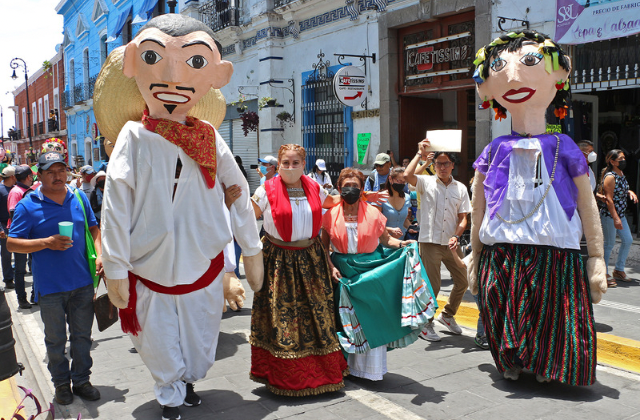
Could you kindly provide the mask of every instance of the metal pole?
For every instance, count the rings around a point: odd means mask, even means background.
[[[175,0],[168,0],[167,3],[167,4],[169,7],[169,12],[171,13],[175,13],[175,8],[177,4],[177,1]]]
[[[30,149],[30,153],[33,153],[33,149],[31,119],[31,109],[29,100],[28,89],[28,71],[26,63],[23,59],[19,58],[15,58],[11,60],[10,67],[14,69],[14,73],[12,77],[15,78],[15,69],[21,66],[16,60],[22,61],[22,67],[24,68],[25,80],[25,86],[27,105],[27,114],[28,134]]]

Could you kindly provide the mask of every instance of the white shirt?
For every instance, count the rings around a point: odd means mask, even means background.
[[[592,191],[592,192],[595,191],[596,186],[597,184],[595,175],[590,166],[589,169],[589,178]]]
[[[458,223],[458,215],[471,212],[471,206],[467,189],[464,185],[452,178],[450,183],[446,186],[437,176],[427,175],[417,175],[416,189],[420,195],[420,207],[419,218],[420,232],[418,242],[448,245],[448,241],[455,233]]]
[[[291,242],[307,239],[316,236],[317,232],[312,232],[313,219],[310,206],[306,197],[290,197],[290,201],[292,210],[292,229]],[[268,234],[279,240],[283,240],[279,234],[273,220],[271,209],[264,186],[260,186],[256,190],[252,198],[263,214],[263,227]],[[327,196],[326,191],[322,188],[319,189],[320,203],[323,203]]]
[[[564,249],[580,249],[580,240],[582,236],[582,224],[576,208],[570,221],[562,207],[552,185],[547,196],[538,210],[529,218],[517,224],[508,224],[501,221],[496,215],[493,219],[489,219],[489,212],[487,207],[479,233],[479,237],[482,243],[488,245],[499,243],[509,243],[553,246]],[[549,182],[549,176],[543,155],[539,161],[541,165],[542,184],[534,188],[531,200],[509,200],[509,190],[497,213],[507,220],[517,220],[530,213],[540,200],[544,193]],[[518,146],[534,150],[538,153],[542,153],[539,141],[535,138],[527,139],[519,140],[514,149]],[[510,167],[514,165],[514,161],[519,158],[513,153],[510,158]]]
[[[308,174],[309,177],[315,181],[316,181],[323,189],[325,184],[330,184],[332,185],[331,179],[329,174],[326,171],[322,173],[322,176],[319,176],[316,172],[312,172]]]
[[[254,256],[261,250],[256,220],[249,198],[248,185],[227,145],[216,130],[217,166],[215,188],[209,190],[198,165],[182,149],[143,127],[141,123],[130,121],[122,128],[108,165],[102,212],[102,237],[103,259],[106,276],[112,279],[126,279],[128,271],[164,286],[193,283],[209,268],[211,259],[217,256],[232,239],[232,232],[246,256]],[[231,229],[224,216],[224,196],[221,183],[228,186],[238,184],[243,192],[231,208]],[[173,200],[172,199],[176,165],[178,157],[183,165]]]

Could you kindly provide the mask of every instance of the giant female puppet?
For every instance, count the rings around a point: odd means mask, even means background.
[[[475,60],[477,89],[485,107],[493,105],[498,118],[505,116],[506,110],[512,114],[512,134],[493,139],[473,165],[476,170],[473,188],[472,237],[473,258],[468,270],[471,292],[479,295],[481,312],[494,361],[505,378],[517,380],[523,368],[533,371],[541,383],[554,380],[573,385],[591,385],[595,380],[596,354],[596,335],[591,302],[598,302],[606,289],[602,237],[597,208],[591,191],[585,159],[573,140],[564,134],[546,134],[545,112],[553,101],[557,116],[563,117],[566,111],[564,100],[568,93],[569,57],[545,35],[528,31],[505,34],[479,50]],[[589,257],[585,272],[579,244],[583,233],[586,237]]]
[[[173,13],[151,19],[130,43],[113,51],[107,60],[97,80],[94,99],[97,122],[102,133],[110,140],[117,138],[108,166],[102,213],[103,253],[109,296],[120,312],[123,330],[130,333],[135,347],[154,378],[156,398],[163,407],[163,419],[179,419],[179,405],[193,406],[201,403],[192,383],[204,377],[214,362],[223,302],[223,248],[235,237],[242,248],[247,279],[254,290],[261,289],[263,268],[261,245],[246,182],[229,149],[214,127],[224,119],[225,101],[217,89],[228,83],[233,71],[232,64],[222,59],[212,31],[200,21]],[[225,219],[223,185],[238,184],[243,191],[230,208],[230,225]]]

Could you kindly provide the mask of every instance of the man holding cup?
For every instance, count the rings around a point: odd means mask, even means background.
[[[47,152],[40,156],[38,164],[38,176],[43,184],[16,205],[7,242],[8,251],[18,253],[31,253],[33,257],[33,274],[37,281],[35,288],[38,296],[44,328],[49,370],[55,387],[55,401],[63,406],[73,401],[71,384],[73,380],[73,393],[87,400],[98,400],[101,393],[89,383],[92,360],[90,355],[91,341],[91,329],[94,317],[93,306],[94,288],[85,250],[85,210],[88,225],[94,241],[97,255],[96,266],[98,274],[102,274],[101,244],[100,231],[86,195],[80,190],[81,203],[71,187],[66,186],[67,168],[62,155],[56,152]],[[64,353],[67,339],[66,322],[69,326],[71,350],[73,355],[73,362],[70,369],[69,362]]]

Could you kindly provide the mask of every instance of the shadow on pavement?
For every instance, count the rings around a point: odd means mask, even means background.
[[[91,418],[99,418],[100,413],[99,410],[100,406],[106,403],[117,402],[125,402],[125,396],[129,391],[129,389],[122,390],[113,386],[109,386],[95,385],[95,386],[100,392],[101,398],[96,401],[84,401],[84,404],[91,416]],[[78,396],[74,396],[74,400],[79,398]]]
[[[242,333],[233,333],[233,334],[220,331],[218,340],[218,344],[216,352],[216,361],[222,360],[229,357],[233,356],[238,350],[239,346],[247,344],[246,336]]]
[[[603,333],[607,333],[613,331],[613,327],[612,327],[607,324],[606,324],[595,322],[596,332]]]
[[[597,381],[593,386],[573,386],[555,381],[542,384],[537,382],[536,375],[529,371],[523,371],[518,380],[514,381],[504,379],[495,366],[491,364],[482,364],[477,367],[480,371],[488,373],[493,382],[492,386],[497,389],[506,393],[511,393],[505,398],[514,399],[522,399],[545,398],[556,400],[578,402],[592,402],[600,400],[605,397],[613,399],[619,399],[620,391],[605,385]]]
[[[449,392],[437,391],[435,388],[427,386],[408,377],[394,373],[386,373],[383,381],[370,381],[365,379],[349,376],[348,381],[363,389],[374,392],[385,393],[390,393],[406,395],[416,395],[411,399],[411,403],[418,406],[421,406],[426,403],[438,403],[443,402],[445,397]]]

